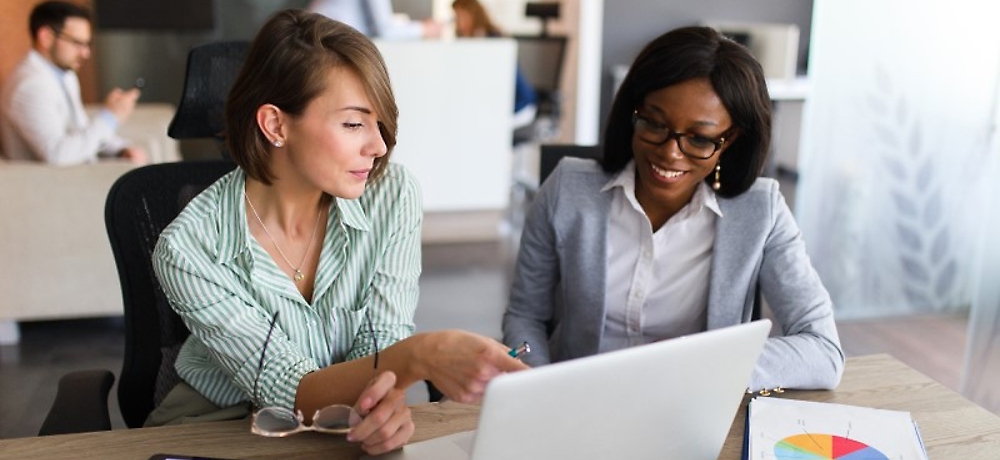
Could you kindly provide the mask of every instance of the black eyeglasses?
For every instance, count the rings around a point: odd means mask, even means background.
[[[60,29],[56,28],[52,28],[53,31],[56,38],[64,40],[80,48],[84,48],[88,49],[92,46],[90,42],[81,40],[64,33]]]
[[[346,434],[352,426],[359,422],[362,418],[353,407],[341,404],[334,404],[318,409],[314,414],[311,425],[305,425],[303,414],[300,410],[293,411],[287,408],[271,406],[255,410],[252,417],[251,432],[257,435],[268,437],[284,437],[304,431],[314,431],[335,434]],[[260,375],[262,371],[266,350],[275,327],[279,312],[275,312],[272,318],[262,351],[257,374],[254,381],[254,399],[258,394],[258,384]],[[374,347],[374,372],[377,372],[379,348],[370,316],[366,310],[365,316]]]
[[[664,145],[672,139],[676,139],[679,149],[684,155],[694,159],[703,160],[711,158],[725,143],[725,137],[714,139],[692,133],[676,132],[643,116],[637,110],[632,113],[632,122],[636,135],[643,141],[657,146]]]

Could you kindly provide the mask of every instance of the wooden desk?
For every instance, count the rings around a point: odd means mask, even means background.
[[[23,460],[97,458],[104,460],[145,460],[155,453],[163,453],[234,459],[322,459],[326,460],[355,459],[364,454],[359,448],[344,441],[342,436],[306,432],[285,438],[267,438],[254,435],[250,432],[249,420],[238,420],[156,428],[129,429],[68,435],[0,440],[0,459]],[[479,406],[445,403],[441,404],[424,404],[414,407],[413,416],[417,429],[412,442],[476,428]]]
[[[837,403],[910,412],[918,426],[931,460],[995,460],[1000,458],[1000,417],[982,408],[888,355],[874,355],[848,359],[843,379],[835,391],[786,391],[781,398]],[[740,460],[748,399],[744,399],[719,458],[719,460]]]
[[[931,460],[994,460],[1000,457],[1000,417],[981,408],[887,355],[876,355],[849,359],[843,381],[836,391],[788,391],[781,397],[910,411],[919,425]],[[25,438],[0,441],[0,458],[22,460],[91,457],[107,460],[143,460],[157,452],[246,459],[353,459],[363,455],[361,451],[338,436],[305,433],[282,439],[263,438],[250,434],[248,420],[172,427],[125,430],[35,438]],[[417,428],[413,442],[475,428],[478,412],[477,406],[447,403],[418,405],[412,409]],[[743,438],[746,401],[743,402],[719,458],[723,460],[739,460]]]

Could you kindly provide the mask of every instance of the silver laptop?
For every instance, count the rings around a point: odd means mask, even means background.
[[[736,326],[499,376],[489,383],[482,406],[477,430],[460,433],[408,445],[403,449],[377,458],[396,460],[449,460],[612,459],[716,459],[727,436],[757,360],[771,327],[770,321],[762,320]]]

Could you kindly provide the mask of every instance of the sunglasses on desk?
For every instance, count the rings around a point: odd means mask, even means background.
[[[340,404],[334,404],[319,409],[314,413],[311,424],[307,425],[300,409],[295,411],[282,407],[265,407],[254,411],[252,417],[251,432],[256,435],[268,437],[283,437],[306,431],[312,431],[331,434],[346,434],[350,428],[362,420],[361,415],[351,406]],[[276,324],[278,313],[277,311],[272,318],[262,351],[257,374],[254,383],[254,396],[258,394],[258,380],[263,368],[263,364],[267,347]],[[377,371],[379,349],[372,322],[366,310],[365,317],[372,339],[375,350],[374,355],[374,370]]]

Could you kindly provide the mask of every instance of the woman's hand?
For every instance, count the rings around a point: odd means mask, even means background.
[[[508,347],[492,339],[480,335],[458,330],[450,330],[429,333],[425,342],[426,349],[421,352],[426,378],[451,400],[464,403],[471,403],[480,401],[484,395],[487,383],[494,377],[502,373],[528,369],[527,365],[509,355]]]
[[[395,388],[397,375],[388,370],[377,375],[362,392],[355,405],[355,410],[364,418],[357,425],[353,426],[347,436],[348,442],[361,442],[361,447],[367,454],[376,455],[397,449],[404,445],[414,433],[415,427],[411,417],[410,410],[405,401],[405,390]]]

